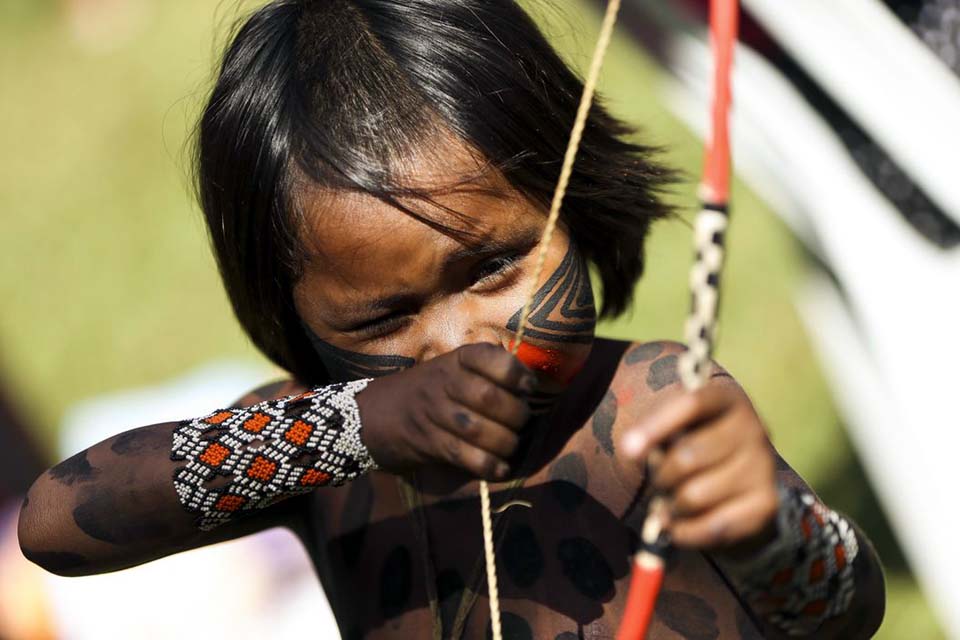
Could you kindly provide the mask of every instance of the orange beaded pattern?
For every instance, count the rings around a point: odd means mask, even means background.
[[[778,538],[755,558],[743,564],[723,562],[724,570],[744,586],[744,596],[754,610],[772,624],[791,636],[811,635],[828,618],[844,613],[850,605],[855,589],[852,563],[859,551],[855,532],[845,519],[819,502],[810,493],[784,488],[781,492],[781,505],[778,517]]]
[[[343,483],[375,467],[373,461],[360,439],[360,418],[354,396],[366,387],[368,379],[318,388],[302,394],[265,402],[243,409],[220,410],[204,417],[181,422],[174,433],[171,460],[187,462],[174,472],[174,484],[180,501],[187,510],[199,514],[198,527],[208,531],[240,512],[262,508],[289,496],[308,491],[318,486]],[[233,479],[225,486],[213,489],[209,486],[218,475]]]

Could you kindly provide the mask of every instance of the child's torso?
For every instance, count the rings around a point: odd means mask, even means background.
[[[436,624],[442,624],[443,638],[449,638],[459,616],[464,619],[462,638],[488,638],[489,613],[479,503],[474,482],[440,499],[431,496],[429,478],[423,481],[422,510],[411,512],[408,507],[411,494],[394,475],[374,473],[343,488],[324,491],[313,501],[310,550],[346,640],[361,638],[377,640],[433,638]],[[506,640],[566,640],[615,638],[629,582],[629,558],[641,514],[631,489],[621,482],[609,439],[612,428],[601,406],[549,463],[511,493],[502,483],[491,487],[493,508],[509,501],[520,501],[494,517],[498,529],[496,551],[503,635]],[[702,553],[676,550],[670,558],[650,638],[761,638],[734,594]],[[470,608],[468,593],[479,593]]]

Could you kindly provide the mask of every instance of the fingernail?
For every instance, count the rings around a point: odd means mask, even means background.
[[[638,458],[642,455],[647,443],[647,436],[637,429],[629,432],[623,437],[622,444],[624,453],[629,457]]]
[[[498,463],[495,469],[495,474],[497,478],[502,479],[506,478],[510,474],[510,469],[508,465],[504,463]]]

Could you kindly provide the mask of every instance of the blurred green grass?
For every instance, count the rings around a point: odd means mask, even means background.
[[[103,42],[75,38],[57,4],[0,1],[0,143],[0,209],[7,241],[0,255],[0,297],[8,301],[0,318],[0,372],[51,452],[57,424],[67,406],[91,395],[158,382],[214,357],[239,357],[263,362],[238,329],[224,296],[189,187],[184,146],[207,84],[215,50],[236,5],[214,1],[143,2],[146,13],[121,36],[106,30]],[[783,455],[831,504],[854,515],[872,537],[887,566],[888,604],[881,638],[937,638],[943,635],[908,569],[856,461],[792,303],[792,293],[805,272],[802,253],[775,216],[742,184],[736,183],[718,358],[749,391]],[[613,43],[600,87],[611,110],[641,127],[644,141],[666,146],[665,160],[692,176],[699,174],[701,144],[665,110],[658,97],[658,71],[622,34]],[[659,225],[648,244],[648,268],[631,315],[603,325],[604,335],[635,339],[679,338],[687,303],[686,276],[690,258],[688,226],[676,221]],[[591,52],[599,17],[580,4],[563,5],[563,12],[542,11],[545,28],[572,63],[582,68]],[[693,181],[678,188],[674,201],[686,212],[695,209]]]

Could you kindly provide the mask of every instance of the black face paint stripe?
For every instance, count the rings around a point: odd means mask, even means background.
[[[416,363],[415,359],[409,357],[396,355],[373,355],[354,352],[338,348],[321,339],[304,323],[304,328],[316,353],[327,370],[332,382],[343,382],[365,378],[373,378],[380,377],[412,367]]]
[[[571,243],[561,263],[546,282],[536,293],[533,300],[525,334],[530,338],[553,342],[576,343],[590,343],[593,339],[596,314],[592,292],[585,262]],[[507,328],[514,332],[518,330],[522,310],[518,310],[508,321]],[[559,306],[560,320],[550,319]]]

